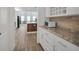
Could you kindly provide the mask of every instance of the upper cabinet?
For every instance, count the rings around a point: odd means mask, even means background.
[[[48,17],[50,16],[50,7],[46,7],[45,12],[46,12],[45,16]]]
[[[66,7],[51,7],[50,9],[50,13],[51,17],[53,15],[65,15],[66,13]]]
[[[46,17],[48,17],[59,16],[72,15],[78,15],[79,14],[79,10],[78,12],[79,8],[77,7],[47,7],[46,10]]]
[[[67,7],[67,14],[70,15],[79,15],[79,7]]]

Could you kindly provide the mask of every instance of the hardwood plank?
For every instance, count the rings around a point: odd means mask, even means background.
[[[17,29],[16,32],[16,44],[15,51],[43,51],[42,47],[38,44],[37,43],[37,33],[27,33],[26,30],[26,25],[22,25],[21,28]]]

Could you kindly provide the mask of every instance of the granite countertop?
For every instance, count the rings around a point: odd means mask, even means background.
[[[62,29],[58,28],[50,28],[46,26],[39,26],[42,28],[48,31],[49,32],[54,34],[58,36],[71,43],[79,47],[79,33],[77,32],[73,32],[73,33],[67,30]]]

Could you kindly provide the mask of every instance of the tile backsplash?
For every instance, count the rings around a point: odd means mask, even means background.
[[[57,28],[63,28],[61,29],[71,30],[71,32],[74,32],[79,31],[79,16],[65,16],[67,17],[63,16],[65,17],[52,18],[49,18],[50,21],[56,21],[57,23]]]
[[[56,21],[57,23],[57,29],[64,31],[64,34],[63,35],[67,38],[70,38],[73,42],[75,44],[79,45],[79,16],[67,16],[65,17],[64,15],[64,17],[50,18],[48,19],[51,21]],[[68,39],[68,40],[69,40],[70,39]]]

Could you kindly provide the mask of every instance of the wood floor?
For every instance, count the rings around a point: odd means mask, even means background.
[[[42,45],[37,44],[37,33],[27,33],[26,30],[26,25],[22,25],[19,29],[16,30],[16,44],[15,51],[43,51],[43,50],[41,46]]]

